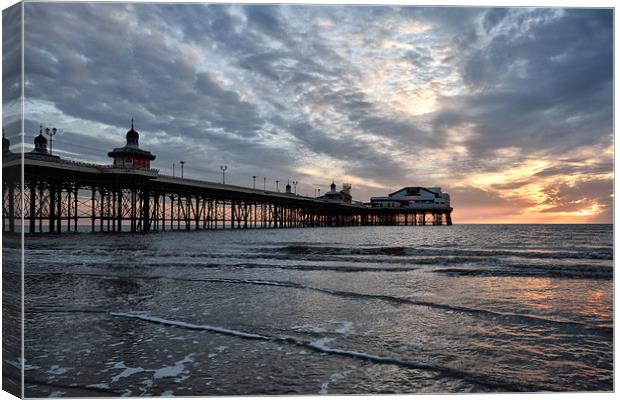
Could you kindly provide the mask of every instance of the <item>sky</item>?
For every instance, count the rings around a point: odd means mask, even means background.
[[[53,141],[54,153],[65,158],[110,164],[107,152],[124,144],[131,117],[140,136],[140,146],[158,156],[151,166],[172,175],[172,165],[185,160],[184,177],[221,181],[220,165],[227,165],[226,182],[251,187],[254,175],[258,186],[274,190],[278,179],[281,191],[287,181],[298,181],[297,192],[308,195],[327,191],[331,182],[352,184],[353,199],[367,202],[370,196],[383,196],[405,186],[438,186],[451,195],[454,223],[613,223],[613,11],[606,9],[422,7],[184,4],[68,3],[25,3],[24,45],[25,139],[27,152],[41,125],[60,129]],[[12,143],[19,143],[20,119],[19,8],[3,11],[3,125]]]

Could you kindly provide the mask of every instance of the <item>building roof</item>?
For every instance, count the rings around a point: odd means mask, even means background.
[[[43,145],[47,145],[47,140],[45,137],[41,132],[37,137],[35,137],[34,141],[35,145],[39,144]]]
[[[157,157],[148,151],[140,149],[138,144],[139,138],[139,134],[134,128],[134,122],[132,117],[130,130],[126,134],[126,145],[122,147],[118,148],[114,148],[112,152],[108,152],[108,157],[114,157],[118,155],[133,155],[150,160],[153,160]]]
[[[390,197],[404,190],[410,189],[414,189],[423,190],[433,194],[436,197],[440,197],[440,194],[436,192],[432,191],[425,187],[404,187],[394,192],[389,194]]]
[[[118,148],[114,148],[112,152],[108,152],[108,157],[114,157],[117,155],[138,155],[142,157],[148,158],[149,160],[153,160],[157,157],[148,151],[126,145],[122,147]]]

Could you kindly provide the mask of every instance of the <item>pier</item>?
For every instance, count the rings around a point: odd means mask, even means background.
[[[176,230],[296,228],[389,225],[451,225],[451,207],[439,208],[432,204],[414,207],[379,207],[353,202],[341,202],[299,195],[164,175],[151,168],[148,161],[156,157],[137,147],[137,135],[133,128],[127,134],[128,145],[108,153],[116,157],[113,165],[102,165],[66,160],[48,153],[41,135],[35,139],[36,149],[24,155],[3,151],[3,231],[14,232],[22,230],[26,233],[99,232],[143,232]],[[127,165],[124,155],[134,154],[141,166]]]

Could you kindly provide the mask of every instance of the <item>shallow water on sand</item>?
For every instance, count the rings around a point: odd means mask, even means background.
[[[181,232],[134,235],[87,234],[29,237],[26,244],[25,298],[26,396],[280,394],[306,394],[612,390],[613,348],[613,238],[611,225],[511,225],[439,227],[373,227]]]

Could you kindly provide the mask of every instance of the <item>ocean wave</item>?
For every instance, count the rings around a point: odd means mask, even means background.
[[[551,251],[513,250],[491,249],[466,249],[415,247],[397,246],[375,247],[346,247],[324,246],[294,245],[288,245],[283,247],[269,248],[261,248],[261,250],[276,253],[282,253],[292,255],[377,255],[400,256],[449,256],[484,257],[503,257],[510,256],[526,258],[547,259],[580,259],[613,260],[613,250],[607,249],[602,249]]]
[[[326,271],[348,273],[371,272],[407,272],[420,270],[420,267],[416,267],[392,266],[388,267],[329,265],[291,264],[280,264],[238,263],[204,263],[200,262],[196,263],[160,262],[155,263],[143,262],[140,267],[159,267],[184,269],[194,267],[198,267],[202,269],[219,269],[223,270],[230,269],[266,269],[270,270],[277,269],[282,269],[306,271]],[[95,262],[97,263],[82,263],[79,267],[102,268],[111,268],[108,263]],[[53,263],[49,262],[46,267],[59,267],[66,271],[67,264],[63,263]],[[55,274],[63,275],[65,272],[54,272],[50,271],[49,274]],[[38,273],[28,273],[29,276],[37,276]],[[124,265],[118,269],[125,269],[126,265]],[[72,266],[76,264],[69,264]]]
[[[574,279],[593,279],[608,280],[613,279],[613,270],[609,269],[594,269],[590,268],[584,269],[567,269],[555,266],[547,268],[542,268],[530,266],[520,268],[511,266],[502,266],[501,269],[496,268],[490,269],[477,269],[455,268],[436,269],[431,272],[446,274],[452,276],[479,276],[502,277],[544,277]]]
[[[525,385],[520,382],[509,382],[487,375],[481,375],[462,370],[430,363],[413,360],[407,360],[368,353],[363,351],[349,350],[325,346],[332,338],[323,338],[312,342],[303,340],[290,336],[274,336],[242,331],[213,325],[201,325],[158,317],[139,312],[113,312],[109,314],[116,317],[131,318],[167,326],[195,330],[199,330],[222,334],[244,339],[279,342],[306,348],[318,352],[358,359],[375,363],[393,365],[408,368],[433,371],[444,375],[464,380],[472,383],[490,388],[513,392],[530,391],[553,390],[539,385]]]
[[[555,319],[520,313],[509,313],[479,308],[474,308],[435,302],[405,298],[381,294],[369,294],[309,286],[289,281],[279,281],[252,279],[214,278],[173,277],[165,276],[116,276],[112,277],[95,274],[72,274],[91,278],[108,279],[131,279],[164,280],[191,282],[206,282],[281,287],[313,291],[350,299],[381,301],[397,304],[406,304],[426,307],[448,311],[464,313],[497,320],[498,318],[517,323],[533,323],[583,329],[601,335],[613,334],[613,329],[606,326],[591,325],[571,320]]]

